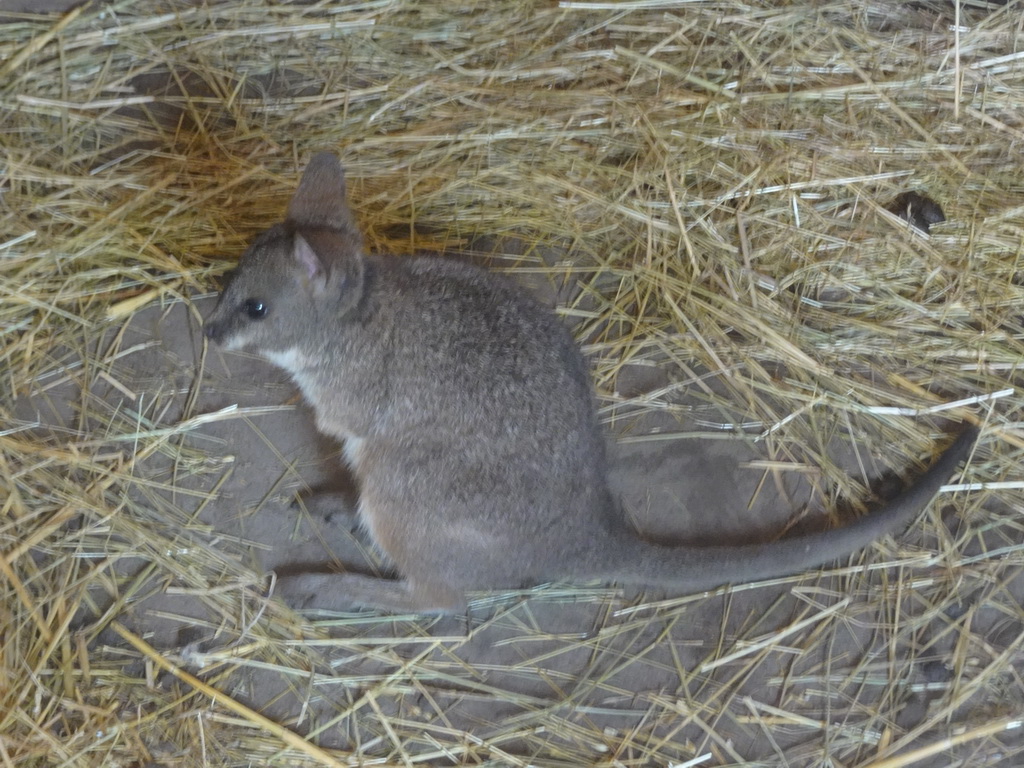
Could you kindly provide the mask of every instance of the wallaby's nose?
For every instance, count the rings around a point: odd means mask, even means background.
[[[218,329],[215,323],[214,323],[209,320],[205,320],[203,326],[203,333],[206,338],[216,342],[218,333]]]

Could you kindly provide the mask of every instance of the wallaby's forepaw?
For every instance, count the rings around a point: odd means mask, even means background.
[[[358,513],[356,504],[348,494],[335,491],[319,491],[297,498],[292,505],[296,509],[305,509],[312,517],[321,519],[325,522],[345,527],[354,530],[359,527]]]

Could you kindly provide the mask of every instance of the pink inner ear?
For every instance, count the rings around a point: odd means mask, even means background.
[[[294,239],[294,250],[293,255],[296,262],[303,271],[307,278],[311,280],[323,274],[324,268],[322,263],[317,255],[307,241],[299,235],[296,235]]]

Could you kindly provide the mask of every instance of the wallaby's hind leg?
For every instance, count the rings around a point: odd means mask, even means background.
[[[371,608],[396,613],[450,614],[464,611],[466,607],[465,593],[440,585],[415,584],[404,579],[390,580],[357,574],[305,573],[283,577],[278,581],[277,594],[292,607],[331,610],[342,610],[353,607]]]

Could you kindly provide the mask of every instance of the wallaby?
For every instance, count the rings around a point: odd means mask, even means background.
[[[522,288],[482,269],[437,258],[368,255],[346,197],[344,171],[333,154],[313,156],[281,223],[258,236],[244,255],[205,325],[205,335],[228,349],[253,351],[289,372],[314,410],[318,429],[341,440],[359,488],[358,516],[367,536],[393,566],[397,579],[384,579],[349,573],[302,576],[303,590],[347,604],[390,611],[446,613],[464,609],[467,591],[518,588],[554,580],[593,580],[695,591],[722,585],[790,574],[847,556],[883,535],[901,531],[915,519],[971,450],[978,431],[968,427],[909,491],[888,505],[841,528],[755,545],[700,547],[658,545],[644,540],[631,526],[608,484],[604,441],[597,422],[589,368],[566,326]]]

